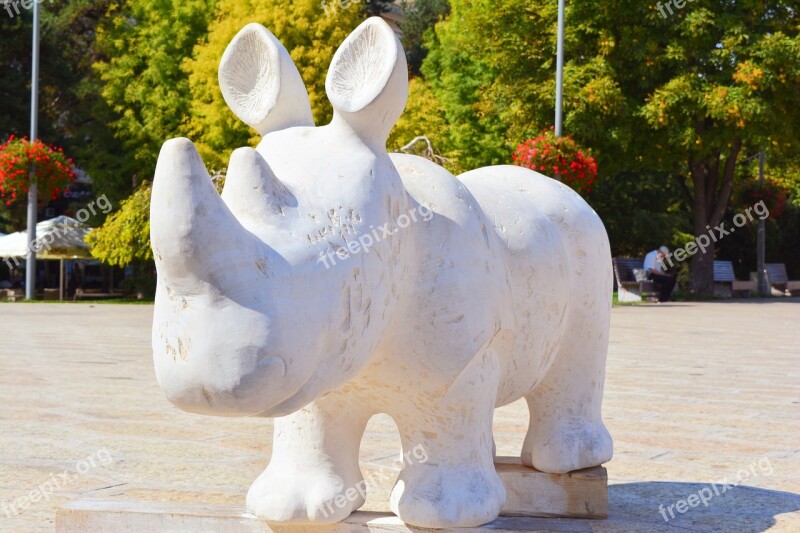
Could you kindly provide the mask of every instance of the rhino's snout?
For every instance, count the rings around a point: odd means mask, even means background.
[[[269,409],[284,399],[288,367],[286,360],[280,356],[270,356],[261,361],[249,372],[241,376],[235,384],[208,376],[204,379],[195,379],[190,372],[184,379],[171,379],[165,383],[164,391],[169,401],[184,411],[207,415],[224,416],[252,416]]]

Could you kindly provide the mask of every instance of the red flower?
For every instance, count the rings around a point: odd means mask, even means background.
[[[63,156],[63,150],[44,144],[38,139],[30,143],[25,136],[20,139],[10,136],[6,143],[0,145],[0,168],[6,169],[0,172],[0,196],[12,198],[5,201],[10,206],[17,197],[26,197],[28,191],[30,166],[34,164],[37,184],[42,202],[49,198],[55,199],[74,180],[74,173],[72,167],[72,161]]]
[[[514,164],[543,172],[551,168],[554,174],[560,175],[563,182],[567,183],[579,192],[587,193],[597,176],[597,166],[594,158],[589,155],[587,151],[580,148],[570,136],[556,137],[551,128],[535,138],[522,142],[517,148],[512,157]]]

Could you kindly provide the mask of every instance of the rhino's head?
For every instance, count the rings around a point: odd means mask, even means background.
[[[391,29],[380,19],[369,19],[351,34],[336,53],[325,86],[336,113],[331,125],[314,128],[306,89],[288,53],[269,31],[255,23],[247,26],[233,39],[222,59],[219,77],[223,95],[234,113],[265,136],[257,150],[242,147],[232,155],[222,196],[218,195],[193,144],[187,139],[170,139],[161,150],[154,181],[151,208],[151,238],[158,274],[153,340],[156,375],[169,400],[184,410],[206,414],[279,416],[290,413],[352,378],[374,351],[398,301],[393,272],[408,270],[410,236],[376,231],[409,207],[407,197],[384,148],[388,133],[404,107],[407,95],[407,73],[403,50]],[[369,250],[349,245],[368,233],[374,237]]]

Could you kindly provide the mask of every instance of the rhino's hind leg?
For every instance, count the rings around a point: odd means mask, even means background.
[[[254,482],[247,494],[247,510],[263,520],[285,524],[331,524],[343,520],[364,503],[367,486],[358,464],[359,445],[368,420],[371,414],[353,402],[345,402],[331,394],[322,400],[312,403],[294,414],[275,420],[272,458],[267,468]]]
[[[505,502],[505,489],[494,468],[492,450],[493,442],[492,429],[493,403],[491,399],[495,396],[499,372],[496,359],[491,353],[476,359],[442,397],[433,394],[415,398],[414,407],[406,406],[393,416],[399,428],[404,451],[404,465],[391,495],[390,504],[392,511],[408,525],[429,528],[474,527],[490,522],[496,518]]]
[[[562,473],[599,465],[611,459],[613,448],[611,437],[601,419],[601,407],[608,347],[609,314],[605,308],[604,296],[600,296],[596,302],[597,307],[587,305],[574,310],[567,327],[569,335],[564,338],[554,362],[547,375],[526,398],[530,412],[530,424],[521,453],[522,462],[541,471],[551,473]]]

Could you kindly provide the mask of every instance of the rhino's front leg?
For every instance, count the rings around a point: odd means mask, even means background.
[[[434,393],[421,398],[393,414],[401,435],[404,451],[404,465],[392,493],[390,503],[392,511],[405,522],[414,526],[431,528],[473,527],[488,523],[496,518],[505,502],[505,489],[494,467],[492,421],[499,370],[494,354],[487,354],[476,359],[441,396]]]
[[[266,521],[288,524],[330,524],[343,520],[364,503],[366,486],[358,464],[359,444],[371,412],[332,393],[324,399],[313,403],[291,415],[275,419],[272,457],[268,466],[252,485],[247,496],[247,510]]]

